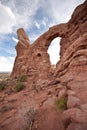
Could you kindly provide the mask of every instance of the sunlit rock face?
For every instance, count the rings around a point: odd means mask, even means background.
[[[51,72],[52,68],[50,62],[49,56],[47,52],[48,49],[51,43],[51,41],[57,37],[61,37],[60,46],[61,44],[60,51],[60,59],[61,59],[58,64],[56,69],[56,73],[59,75],[59,70],[61,74],[62,73],[61,69],[65,71],[68,65],[73,62],[72,57],[73,56],[78,54],[76,54],[79,49],[80,52],[80,46],[87,46],[82,44],[86,44],[82,42],[86,37],[87,27],[86,29],[87,23],[87,18],[86,14],[87,2],[85,2],[85,3],[77,7],[74,12],[69,22],[64,24],[56,25],[52,27],[46,32],[37,39],[36,40],[33,44],[30,44],[29,38],[24,30],[25,29],[19,29],[17,30],[18,38],[18,43],[16,47],[17,55],[15,61],[14,67],[12,72],[11,77],[13,77],[24,74],[29,75],[31,75],[37,77],[34,75],[37,75],[41,77],[47,78]],[[70,60],[71,58],[72,62]],[[78,53],[80,53],[79,51]],[[80,56],[79,58],[81,58]],[[75,59],[74,57],[73,59]],[[73,64],[75,64],[74,62]],[[77,60],[76,61],[77,63]]]
[[[42,35],[32,44],[31,45],[27,35],[23,29],[18,29],[17,33],[18,35],[18,39],[19,41],[16,47],[17,54],[11,76],[11,78],[17,77],[20,75],[27,75],[31,82],[41,81],[46,80],[53,81],[49,84],[53,85],[57,79],[60,81],[57,85],[62,85],[63,87],[60,93],[62,93],[64,89],[65,90],[66,90],[64,94],[60,94],[62,95],[59,97],[66,96],[67,98],[67,110],[64,111],[62,115],[66,130],[86,130],[87,128],[87,0],[85,2],[76,8],[71,18],[68,23],[66,23],[58,25],[52,27],[46,32]],[[51,43],[52,40],[56,38],[57,37],[61,37],[60,46],[60,60],[57,64],[55,70],[53,66],[51,66],[49,56],[47,52],[48,48]]]
[[[67,90],[67,110],[63,112],[63,121],[65,122],[65,126],[67,130],[71,130],[75,129],[80,130],[86,130],[87,128],[87,124],[86,126],[87,120],[87,80],[87,27],[86,29],[87,25],[87,1],[85,1],[85,3],[77,7],[74,12],[70,20],[67,25],[68,30],[65,36],[61,40],[61,48],[60,53],[61,57],[60,61],[57,65],[57,67],[55,71],[55,77],[58,77],[65,86],[66,86]]]
[[[16,77],[20,75],[27,75],[31,77],[33,78],[31,79],[35,79],[40,78],[45,79],[51,75],[51,70],[53,74],[53,70],[52,67],[50,63],[50,59],[48,54],[47,51],[51,43],[51,41],[57,37],[64,37],[65,33],[66,35],[67,29],[67,24],[59,24],[61,25],[57,25],[52,27],[46,32],[37,39],[34,43],[30,45],[30,42],[27,35],[23,29],[18,29],[17,32],[18,36],[18,40],[19,40],[17,45],[16,47],[17,55],[15,61],[14,67],[12,72],[11,77]]]

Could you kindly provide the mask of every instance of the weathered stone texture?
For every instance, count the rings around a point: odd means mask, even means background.
[[[65,86],[59,92],[59,96],[58,98],[62,97],[67,96],[68,101],[67,102],[67,110],[63,112],[63,120],[65,123],[65,128],[68,130],[73,129],[78,130],[87,129],[86,122],[87,124],[87,0],[83,3],[83,4],[79,5],[75,10],[71,18],[68,23],[57,25],[52,27],[46,32],[42,35],[31,45],[27,35],[26,34],[23,29],[19,29],[17,32],[19,41],[16,47],[17,53],[17,54],[13,70],[11,76],[13,78],[20,75],[27,75],[31,82],[38,82],[38,78],[42,83],[42,81],[47,79],[50,83],[46,85],[51,85],[51,86],[55,85],[61,86],[59,85]],[[52,40],[57,37],[61,37],[60,46],[60,61],[59,61],[55,70],[53,70],[50,63],[49,56],[47,53],[47,50]],[[56,82],[58,78],[60,82],[56,83]]]

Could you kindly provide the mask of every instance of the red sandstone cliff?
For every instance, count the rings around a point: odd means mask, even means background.
[[[35,130],[33,129],[42,130],[87,130],[87,0],[83,3],[83,4],[79,5],[75,10],[71,18],[68,23],[57,25],[52,27],[46,32],[42,35],[31,45],[29,39],[27,35],[23,29],[18,29],[17,33],[18,35],[18,39],[19,41],[16,47],[17,53],[17,55],[15,61],[13,70],[11,76],[12,79],[21,75],[27,75],[26,89],[19,93],[11,95],[6,99],[4,103],[8,100],[13,99],[16,95],[17,101],[13,106],[17,106],[17,109],[10,112],[10,116],[8,116],[9,112],[5,115],[1,114],[1,115],[3,119],[4,123],[0,120],[0,126],[1,124],[0,130],[21,130],[26,128],[26,130]],[[49,60],[49,55],[47,54],[47,50],[52,40],[57,37],[61,37],[60,46],[61,44],[60,51],[60,61],[59,61],[55,70],[53,70]],[[58,112],[55,108],[54,101],[62,98],[62,97],[67,99],[67,109],[62,112],[63,113]],[[34,123],[34,128],[32,127],[28,127],[29,119],[24,115],[30,110],[32,109],[29,108],[32,108],[34,116],[35,116]],[[33,91],[33,89],[37,89],[38,92]],[[31,115],[28,115],[30,119],[32,118]],[[35,84],[34,88],[31,87]]]

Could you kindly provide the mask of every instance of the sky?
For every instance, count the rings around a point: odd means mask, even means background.
[[[0,0],[0,72],[11,72],[13,67],[15,56],[16,58],[16,54],[15,47],[17,43],[17,36],[16,32],[18,28],[24,28],[24,29],[27,33],[29,37],[31,44],[42,34],[50,28],[48,27],[62,23],[68,22],[74,10],[77,6],[85,1],[86,0]],[[60,45],[59,47],[60,38],[55,38],[57,39],[54,39],[49,47],[47,52],[50,54],[50,60],[52,64],[56,64],[59,59],[59,55]]]

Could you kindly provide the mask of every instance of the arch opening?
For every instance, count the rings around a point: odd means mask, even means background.
[[[59,52],[60,54],[60,43],[61,37],[56,37],[58,38],[53,39],[49,47],[48,48],[47,53],[49,54],[51,65],[57,66],[56,65],[59,60],[60,58]]]

